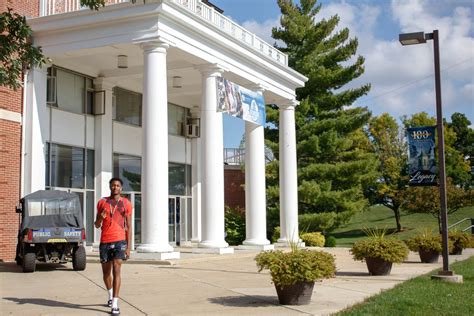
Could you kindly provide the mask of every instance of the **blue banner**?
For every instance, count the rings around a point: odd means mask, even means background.
[[[217,91],[218,101],[217,110],[253,123],[264,126],[266,122],[265,101],[262,93],[251,90],[240,86],[232,82],[221,77],[217,77]]]
[[[407,128],[408,138],[408,146],[409,152],[408,163],[410,180],[409,181],[409,185],[414,186],[437,186],[437,176],[438,170],[435,157],[435,141],[434,137],[435,131],[435,127],[431,126],[426,127]]]

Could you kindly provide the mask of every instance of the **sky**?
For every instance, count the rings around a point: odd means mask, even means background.
[[[351,37],[357,37],[359,42],[358,55],[365,57],[365,73],[342,88],[344,89],[360,86],[369,82],[372,87],[369,94],[357,100],[353,106],[367,106],[374,116],[387,112],[396,118],[424,111],[434,117],[436,113],[435,103],[433,47],[432,41],[420,45],[402,46],[398,40],[398,34],[422,31],[428,33],[439,29],[441,65],[441,80],[443,115],[448,121],[454,112],[464,113],[474,126],[474,31],[472,25],[474,10],[474,0],[320,0],[322,8],[316,19],[328,18],[336,14],[341,18],[337,29],[349,28]],[[224,14],[271,44],[275,42],[271,37],[271,28],[279,25],[280,10],[275,0],[210,0],[216,5],[224,10]],[[224,115],[224,147],[238,147],[244,130],[244,121]]]

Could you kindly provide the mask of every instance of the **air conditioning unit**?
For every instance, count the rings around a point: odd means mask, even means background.
[[[187,124],[186,127],[186,137],[192,138],[196,138],[200,137],[200,129],[199,124]]]

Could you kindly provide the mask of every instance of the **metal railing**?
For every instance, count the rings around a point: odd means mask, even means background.
[[[469,230],[470,228],[473,232],[474,234],[474,218],[465,218],[461,220],[449,226],[448,225],[448,230],[466,221],[470,221],[471,223],[471,225],[461,230],[464,231],[462,232]]]
[[[250,32],[222,14],[218,12],[212,7],[204,3],[200,0],[165,0],[178,4],[198,16],[212,25],[212,26],[221,30],[248,46],[255,51],[266,56],[283,65],[288,66],[288,59],[287,55],[281,52],[254,34]],[[71,12],[88,8],[80,6],[80,0],[39,0],[39,16],[46,16],[63,13]],[[130,2],[130,0],[106,0],[106,5],[119,4],[119,3]]]
[[[241,148],[224,148],[224,164],[231,165],[243,165],[245,161],[245,149]]]

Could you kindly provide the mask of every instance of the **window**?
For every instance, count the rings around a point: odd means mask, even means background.
[[[69,71],[63,69],[59,69],[55,67],[48,68],[47,85],[47,104],[66,111],[81,114],[85,113],[92,114],[93,106],[93,83],[91,78]]]
[[[169,163],[169,195],[190,195],[191,190],[190,186],[191,182],[191,165],[178,164],[174,163]]]
[[[117,121],[138,126],[142,126],[142,94],[126,90],[118,87],[114,87],[113,92],[113,119]]]
[[[184,136],[184,132],[185,124],[187,113],[187,109],[173,104],[169,104],[168,109],[168,133],[172,135],[183,136]]]
[[[94,150],[55,144],[51,144],[47,143],[46,150],[46,187],[51,187],[74,188],[83,189],[85,188],[93,190],[94,188]]]
[[[123,191],[134,191],[141,192],[141,158],[139,157],[120,154],[113,154],[113,176],[121,178],[123,182]]]

